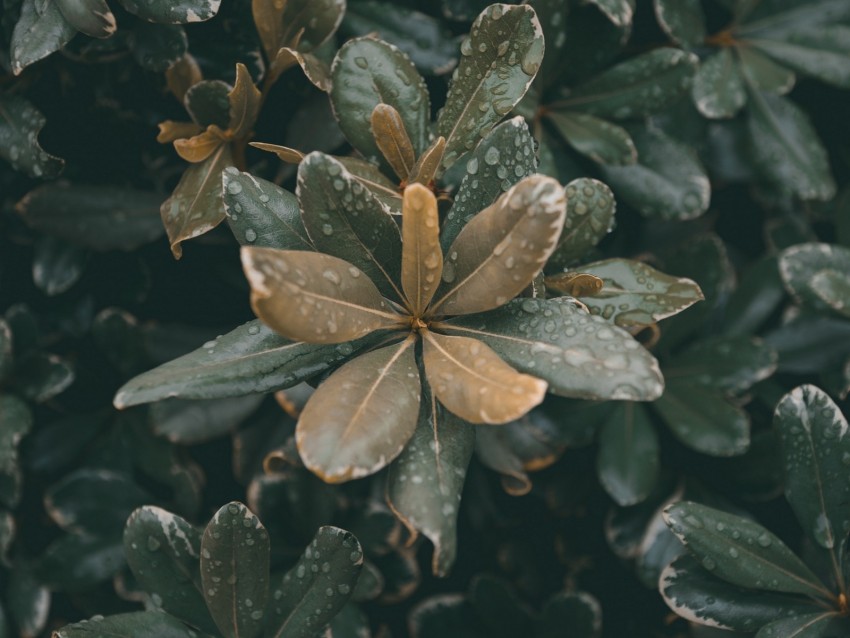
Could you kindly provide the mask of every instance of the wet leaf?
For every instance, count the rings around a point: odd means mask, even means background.
[[[667,507],[663,515],[668,526],[707,570],[715,576],[735,585],[759,590],[802,594],[818,598],[831,595],[815,575],[781,540],[759,524],[744,518],[696,503],[684,501]]]
[[[325,92],[329,92],[332,84],[330,65],[324,60],[310,53],[303,53],[291,48],[286,47],[280,49],[274,59],[273,66],[281,72],[295,65],[299,65],[307,78],[315,87]]]
[[[405,191],[404,196],[402,233],[403,231],[403,243],[401,281],[403,290],[414,317],[420,317],[428,306],[440,282],[443,265],[443,257],[439,241],[439,218],[436,199],[429,189],[418,184],[411,184]]]
[[[17,95],[0,95],[0,156],[11,164],[14,169],[25,173],[30,176],[48,179],[56,177],[64,168],[64,160],[49,154],[42,149],[37,140],[37,136],[46,122],[44,116],[26,99]]]
[[[597,469],[601,484],[619,506],[629,506],[642,502],[652,491],[658,479],[660,450],[657,436],[644,407],[638,404],[627,402],[618,405],[600,430]]]
[[[46,57],[65,46],[73,37],[77,31],[63,15],[58,2],[45,2],[37,0],[23,0],[21,7],[21,14],[12,34],[10,52],[12,72],[17,75],[29,65]],[[16,108],[0,103],[0,109]],[[23,98],[16,96],[15,100],[25,103]],[[3,102],[7,101],[10,97],[4,97]],[[8,119],[4,113],[3,118]]]
[[[729,337],[721,336],[704,339],[671,358],[664,367],[667,378],[690,382],[719,390],[726,393],[742,393],[756,383],[769,377],[776,370],[778,357],[775,351],[760,338],[752,337]]]
[[[223,636],[227,638],[250,638],[260,635],[264,621],[264,613],[269,590],[269,537],[261,522],[241,503],[231,502],[218,510],[205,529],[200,545],[200,571],[203,593],[209,612]]]
[[[572,297],[589,296],[599,292],[603,286],[603,280],[596,276],[584,273],[570,271],[545,277],[544,284],[546,288],[557,293],[555,296],[568,296]]]
[[[399,179],[403,181],[409,178],[416,160],[414,149],[405,129],[403,120],[397,110],[390,105],[381,103],[376,106],[371,115],[371,128],[376,145]]]
[[[667,275],[641,262],[624,259],[611,259],[580,266],[582,271],[600,278],[604,281],[601,291],[588,296],[578,295],[593,314],[597,314],[621,327],[646,326],[676,314],[704,298],[699,286],[691,279]]]
[[[127,11],[147,21],[165,24],[180,24],[200,22],[205,21],[215,16],[218,11],[222,0],[120,0],[120,2]]]
[[[171,196],[162,204],[160,212],[169,240],[174,257],[178,259],[182,256],[182,242],[205,233],[217,226],[225,217],[221,191],[220,176],[223,169],[232,163],[232,152],[229,144],[222,144],[212,155],[202,162],[190,166],[184,173]]]
[[[756,48],[742,44],[736,47],[736,53],[740,59],[741,71],[748,80],[759,90],[780,95],[788,93],[794,86],[796,82],[796,77],[793,71],[775,62]]]
[[[236,63],[236,81],[228,95],[229,109],[229,119],[227,133],[235,139],[240,139],[249,135],[259,114],[262,101],[261,93],[256,87],[247,68],[243,63]]]
[[[730,48],[724,48],[712,55],[701,64],[694,78],[692,89],[693,100],[698,110],[706,117],[714,119],[730,118],[737,114],[746,102],[747,98],[746,90],[737,59]]]
[[[847,315],[845,307],[846,303],[841,291],[847,288],[845,273],[850,272],[850,248],[831,244],[810,242],[793,246],[780,253],[779,264],[780,274],[785,287],[797,301],[816,309],[832,308]]]
[[[671,38],[676,43],[689,48],[701,45],[706,36],[705,17],[699,0],[654,0],[654,10],[659,25]]]
[[[618,166],[634,164],[637,160],[637,151],[629,134],[624,128],[594,116],[576,111],[552,110],[545,115],[554,125],[565,141],[577,151],[598,163]]]
[[[850,61],[850,27],[838,24],[827,24],[812,28],[803,28],[786,33],[765,31],[743,34],[746,43],[765,53],[783,66],[788,67],[802,74],[811,76],[842,88],[850,88],[850,71],[847,66]]]
[[[363,551],[356,537],[343,529],[325,525],[319,529],[299,560],[286,574],[273,591],[269,606],[271,635],[282,638],[312,638],[344,607],[356,585],[363,565]]]
[[[457,550],[457,520],[466,472],[474,447],[475,435],[474,428],[440,406],[429,391],[423,394],[417,428],[402,453],[390,467],[387,486],[387,500],[394,512],[414,536],[421,531],[433,544],[432,572],[438,576],[447,576],[454,562]]]
[[[655,400],[663,390],[663,380],[655,358],[627,333],[599,317],[589,315],[566,298],[545,300],[537,299],[516,300],[490,313],[455,319],[440,324],[447,332],[480,339],[492,348],[508,363],[518,369],[548,382],[550,392],[563,396],[588,399]]]
[[[158,72],[164,72],[185,58],[188,46],[188,41],[185,30],[179,25],[162,25],[143,22],[137,22],[128,38],[128,44],[136,61],[145,69]]]
[[[263,395],[248,395],[244,397],[204,400],[200,401],[176,399],[155,402],[151,407],[150,418],[155,433],[176,444],[192,444],[206,441],[223,435],[233,430],[256,410],[263,399]]]
[[[409,338],[398,345],[387,346],[358,357],[340,368],[319,386],[303,411],[297,425],[296,436],[299,452],[305,465],[325,481],[336,483],[372,474],[385,466],[399,455],[416,428],[421,391],[419,375],[414,358],[413,340]]]
[[[597,180],[590,178],[579,178],[568,183],[565,188],[567,207],[564,227],[556,248],[549,260],[547,265],[554,268],[564,268],[581,258],[600,242],[613,229],[616,202],[613,194],[608,186]]]
[[[385,210],[393,214],[401,214],[401,208],[402,200],[397,183],[388,179],[376,165],[356,157],[335,157],[347,171],[376,197],[380,200]]]
[[[495,203],[478,214],[463,228],[446,252],[447,258],[443,267],[442,282],[430,310],[434,314],[465,314],[484,311],[503,305],[521,292],[541,269],[554,249],[563,226],[566,209],[564,190],[556,180],[540,175],[535,175],[524,179],[499,198]]]
[[[95,38],[106,38],[112,35],[116,29],[116,20],[105,0],[57,0],[57,4],[63,17],[78,31]]]
[[[849,629],[846,619],[841,617],[837,611],[820,611],[816,613],[775,620],[761,629],[755,638],[772,638],[776,636],[782,636],[790,638],[826,638],[836,631],[845,632]]]
[[[65,292],[74,286],[78,282],[84,271],[88,255],[86,251],[54,237],[46,236],[38,240],[33,258],[33,283],[48,296],[55,296]]]
[[[311,239],[318,250],[348,262],[345,269],[353,265],[376,285],[384,296],[400,301],[403,297],[397,286],[402,253],[402,247],[398,226],[381,200],[339,161],[325,154],[313,152],[300,163],[296,193],[302,210],[302,220]]]
[[[439,136],[424,153],[419,158],[411,171],[408,181],[410,183],[419,183],[427,186],[434,180],[439,168],[445,149],[445,138]]]
[[[271,182],[255,177],[247,172],[239,172],[235,167],[229,167],[222,172],[222,190],[226,216],[229,227],[240,244],[288,250],[315,250],[302,220],[299,205],[296,196]]]
[[[152,611],[143,611],[112,615],[106,618],[99,616],[63,627],[54,632],[54,638],[192,638],[198,634],[168,614]]]
[[[543,60],[544,43],[541,26],[532,7],[495,4],[485,9],[476,19],[471,28],[470,37],[461,44],[461,62],[452,77],[445,103],[437,117],[437,133],[446,138],[447,145],[442,164],[445,170],[470,150],[506,115],[513,109],[527,91]]]
[[[382,157],[373,137],[371,129],[371,117],[375,107],[383,103],[393,106],[401,115],[407,133],[417,156],[427,148],[428,126],[430,119],[430,104],[427,88],[409,58],[397,48],[382,41],[369,38],[360,38],[348,41],[338,52],[331,69],[332,76],[331,101],[339,125],[349,142],[369,160],[378,161]]]

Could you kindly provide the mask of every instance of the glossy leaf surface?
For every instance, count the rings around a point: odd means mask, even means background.
[[[577,111],[552,111],[546,115],[567,143],[580,153],[598,163],[617,166],[634,164],[637,160],[637,151],[627,129],[595,116]]]
[[[439,219],[437,202],[433,194],[424,186],[414,184],[405,189],[403,209],[403,244],[401,282],[405,296],[415,317],[421,316],[431,300],[440,282],[443,266],[443,257],[439,241]]]
[[[21,5],[20,19],[15,25],[11,40],[11,66],[14,74],[18,75],[29,65],[44,58],[63,47],[73,38],[77,30],[63,15],[58,2],[47,2],[36,0],[24,0]]]
[[[568,183],[564,189],[567,200],[567,209],[564,226],[555,251],[549,259],[548,267],[562,268],[581,258],[601,241],[613,229],[616,202],[610,188],[600,181],[590,178],[579,178]]]
[[[659,472],[660,452],[657,436],[644,407],[634,403],[623,403],[615,408],[601,429],[599,437],[599,452],[597,458],[597,467],[600,481],[607,492],[620,506],[634,505],[644,500],[655,486]]]

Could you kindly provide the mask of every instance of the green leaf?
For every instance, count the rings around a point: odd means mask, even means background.
[[[549,104],[550,108],[572,110],[577,109],[602,118],[627,119],[645,117],[662,109],[680,97],[690,86],[692,78],[696,71],[698,60],[695,55],[674,48],[661,48],[636,56],[609,69],[591,80],[571,89],[565,99]]]
[[[211,616],[225,638],[255,638],[262,631],[267,598],[269,591],[269,575],[270,547],[268,534],[260,521],[241,503],[231,502],[218,510],[205,529],[200,545],[200,571],[204,597]]]
[[[35,636],[41,635],[47,624],[51,609],[51,592],[38,579],[30,564],[18,560],[13,566],[7,582],[6,599],[9,611],[22,637]]]
[[[621,127],[598,117],[577,111],[561,110],[547,111],[546,116],[554,125],[565,141],[577,151],[598,163],[618,166],[634,164],[637,160],[637,151],[628,131]]]
[[[802,74],[811,76],[842,88],[850,88],[850,27],[842,25],[832,24],[771,37],[771,34],[757,34],[746,38],[746,42],[765,53],[781,64]]]
[[[226,130],[230,121],[230,104],[229,97],[232,87],[223,81],[217,80],[204,80],[194,84],[187,90],[183,100],[184,106],[194,122],[204,128],[213,125]]]
[[[88,255],[86,251],[54,237],[46,236],[37,240],[32,266],[33,280],[36,286],[48,296],[55,296],[65,292],[74,286],[78,282],[84,271]]]
[[[567,203],[567,209],[564,227],[556,248],[546,264],[552,268],[563,269],[581,258],[600,242],[613,229],[616,203],[613,193],[603,182],[590,178],[579,178],[568,183],[565,188]]]
[[[745,78],[759,90],[780,95],[786,94],[794,87],[796,80],[794,72],[787,68],[778,64],[755,48],[743,43],[736,47],[736,52],[740,60],[741,71]]]
[[[16,530],[14,518],[10,512],[5,510],[0,510],[0,562],[5,566],[9,566],[9,561],[8,552],[14,539]],[[5,636],[0,631],[0,636]]]
[[[841,0],[814,0],[802,6],[795,2],[788,2],[784,0],[774,0],[770,2],[754,2],[750,0],[745,8],[746,12],[756,9],[746,19],[739,32],[746,35],[765,31],[773,33],[787,33],[818,26],[825,26],[841,22],[846,22],[850,17],[850,7]]]
[[[654,10],[659,25],[671,38],[674,42],[688,48],[692,48],[701,45],[706,36],[705,16],[699,0],[654,0]]]
[[[83,621],[62,627],[54,632],[54,638],[194,638],[198,633],[167,614],[153,611],[120,614],[107,617],[97,616],[87,621]]]
[[[587,314],[567,298],[514,300],[503,307],[485,314],[456,318],[439,325],[449,333],[477,338],[491,347],[508,363],[517,369],[547,381],[551,393],[575,398],[629,400],[655,400],[663,392],[663,381],[655,358],[622,329],[612,326],[603,318]]]
[[[311,377],[319,375],[348,358],[354,352],[367,345],[368,339],[337,345],[316,345],[290,341],[278,335],[257,320],[247,323],[192,352],[136,377],[120,388],[113,401],[119,409],[172,397],[191,399],[211,399],[270,392],[293,386]]]
[[[25,173],[30,176],[48,179],[56,177],[64,168],[64,160],[46,153],[38,143],[37,137],[46,122],[44,116],[23,97],[16,95],[0,95],[0,156],[11,164],[14,169]]]
[[[215,16],[218,11],[222,0],[119,0],[123,7],[131,13],[147,21],[165,24],[182,24],[206,21]]]
[[[35,402],[40,403],[44,402],[64,391],[74,381],[75,375],[73,370],[68,362],[55,355],[36,352],[31,352],[19,359],[16,364],[16,373],[14,381],[23,396]]]
[[[638,163],[632,166],[604,166],[602,171],[606,181],[620,197],[647,217],[671,220],[684,220],[698,217],[708,209],[711,192],[708,176],[691,148],[657,130],[643,127],[636,127],[629,130],[638,152]]]
[[[705,60],[699,67],[692,86],[692,96],[697,109],[706,117],[713,119],[731,118],[743,107],[747,99],[746,90],[738,61],[730,48],[724,48]]]
[[[630,25],[632,22],[635,9],[635,0],[587,0],[587,4],[595,5],[615,26],[624,27]]]
[[[445,170],[468,152],[506,115],[514,108],[529,88],[543,60],[544,45],[542,29],[533,8],[527,5],[517,6],[493,4],[483,11],[472,25],[470,35],[461,45],[461,62],[452,77],[445,103],[437,117],[437,133],[447,140],[442,165]]]
[[[402,250],[402,244],[398,226],[380,200],[337,160],[320,152],[314,152],[305,157],[299,166],[296,194],[301,207],[303,223],[313,243],[319,251],[346,261],[362,271],[378,288],[384,296],[400,301],[403,296],[396,283],[399,278]]]
[[[828,200],[834,195],[836,187],[830,169],[827,154],[806,114],[790,101],[778,96],[756,90],[750,91],[748,125],[749,143],[753,161],[760,172],[783,192],[789,192],[803,199]]]
[[[344,607],[356,585],[363,566],[363,551],[357,539],[353,534],[337,527],[324,526],[319,529],[299,560],[285,575],[280,583],[273,590],[268,613],[270,617],[270,635],[274,638],[313,638]]]
[[[49,545],[42,554],[37,565],[38,575],[44,585],[52,588],[73,592],[89,591],[97,584],[110,579],[124,566],[124,554],[119,533],[117,537],[107,538],[79,535],[64,535]]]
[[[127,521],[123,536],[124,549],[128,563],[135,577],[153,599],[156,606],[184,621],[209,633],[215,633],[216,629],[210,617],[202,593],[200,565],[201,545],[201,533],[181,517],[157,507],[145,506],[134,511]]]
[[[846,316],[850,317],[850,280],[845,273],[834,270],[825,270],[817,273],[811,280],[811,289],[828,305],[837,311]]]
[[[82,185],[65,182],[53,182],[39,187],[31,191],[16,204],[15,208],[29,226],[41,232],[58,237],[74,245],[100,251],[117,250],[132,250],[161,236],[163,232],[162,222],[159,215],[161,196],[152,192],[119,187]]]
[[[409,618],[409,625],[411,638],[486,638],[490,638],[492,634],[482,631],[480,627],[474,620],[473,611],[463,594],[439,594],[428,598],[416,605],[411,612]],[[458,0],[443,0],[450,8],[458,4]],[[472,0],[463,0],[464,4]]]
[[[642,262],[623,259],[610,259],[581,266],[581,272],[596,276],[604,280],[602,290],[590,296],[579,296],[593,314],[599,315],[621,327],[646,326],[678,313],[699,301],[704,300],[699,286],[691,279],[667,275]]]
[[[412,534],[423,533],[434,545],[432,572],[438,576],[447,576],[454,562],[457,550],[457,517],[467,468],[474,448],[475,434],[474,428],[440,406],[434,397],[426,392],[421,402],[418,426],[405,449],[390,467],[387,483],[387,499],[390,506]]]
[[[368,161],[355,157],[335,157],[352,175],[358,181],[376,197],[381,201],[385,209],[393,214],[401,214],[402,197],[397,184],[384,175],[378,167]]]
[[[178,259],[182,256],[182,242],[205,233],[217,226],[225,217],[222,199],[220,176],[223,169],[232,163],[232,152],[229,144],[222,144],[215,152],[202,162],[190,165],[185,171],[171,196],[162,204],[160,212],[174,256]]]
[[[150,414],[153,430],[158,436],[162,436],[176,444],[192,444],[207,441],[232,431],[255,411],[263,399],[262,395],[251,394],[244,397],[205,400],[201,401],[171,399],[154,403],[151,407]]]
[[[599,450],[597,458],[597,470],[601,484],[618,505],[623,506],[635,505],[646,499],[656,485],[659,473],[659,443],[653,426],[645,409],[641,405],[633,403],[621,403],[615,408],[599,433]]]
[[[69,23],[78,31],[95,38],[108,38],[116,31],[116,20],[105,0],[57,0],[56,3],[65,20]]]
[[[659,588],[666,604],[680,616],[689,621],[708,626],[737,631],[751,632],[773,621],[778,617],[797,616],[809,613],[817,609],[812,602],[798,597],[734,586],[713,576],[692,556],[686,555],[678,558],[663,571],[659,583]]]
[[[541,269],[554,249],[564,223],[566,204],[564,190],[556,180],[540,175],[534,175],[524,179],[499,198],[495,203],[476,215],[461,231],[446,252],[441,284],[430,309],[431,314],[465,314],[485,311],[502,305],[521,292]]]
[[[842,312],[847,303],[841,292],[847,287],[845,273],[850,272],[850,248],[832,244],[811,242],[793,246],[783,251],[779,258],[779,270],[785,287],[798,303],[807,305],[817,310],[832,308]]]
[[[815,613],[776,620],[765,626],[759,631],[755,638],[827,638],[841,634],[832,633],[838,631],[845,634],[849,629],[846,618],[841,617],[837,611],[820,611]]]
[[[850,531],[850,487],[845,480],[847,461],[850,456],[850,439],[847,421],[839,409],[826,393],[813,385],[802,385],[784,396],[777,406],[774,418],[774,426],[781,442],[785,469],[785,494],[804,530],[813,540],[826,549],[835,550]]]
[[[376,105],[384,103],[394,107],[401,115],[407,133],[418,156],[428,147],[428,126],[430,119],[430,104],[427,89],[423,80],[408,57],[396,47],[382,41],[365,37],[348,41],[338,52],[331,67],[332,81],[330,97],[334,112],[341,129],[351,144],[369,160],[380,161],[382,156],[374,141],[371,130],[371,115]]]
[[[540,617],[537,621],[535,637],[544,638],[558,638],[563,636],[565,627],[569,627],[570,636],[576,638],[600,638],[602,629],[602,609],[597,599],[585,592],[559,592],[553,596],[545,603]]]
[[[756,383],[769,377],[776,370],[778,359],[776,352],[761,339],[754,337],[729,337],[721,336],[701,340],[686,350],[677,354],[668,361],[664,370],[667,378],[701,385],[719,390],[725,393],[742,393]]]
[[[451,208],[447,214],[441,232],[441,245],[445,251],[473,216],[523,178],[536,173],[535,144],[524,118],[517,116],[498,125],[480,142],[466,162],[466,169]]]
[[[817,598],[831,598],[831,594],[811,571],[781,540],[759,524],[744,518],[692,502],[681,502],[665,508],[664,517],[669,527],[706,569],[715,576],[735,585],[760,590],[802,594]]]
[[[377,472],[399,455],[416,428],[421,391],[419,374],[414,357],[414,340],[409,338],[399,344],[387,346],[358,357],[341,367],[319,386],[302,412],[296,430],[298,449],[305,466],[328,482],[338,483]]]
[[[545,55],[540,69],[536,78],[536,85],[545,89],[556,83],[563,71],[565,66],[563,52],[567,39],[565,30],[571,19],[570,15],[573,8],[562,0],[531,0],[527,3],[534,8],[543,31],[545,46]]]
[[[253,176],[249,173],[239,171],[233,167],[228,167],[222,173],[222,193],[228,225],[239,243],[243,245],[250,245],[288,250],[316,250],[304,226],[297,198],[291,193],[270,182]]]
[[[185,30],[179,25],[160,25],[140,21],[136,23],[128,36],[128,45],[135,59],[139,65],[148,70],[158,72],[164,72],[185,57],[188,47],[188,41]]]
[[[24,68],[62,48],[73,38],[77,31],[64,17],[58,3],[42,0],[23,0],[20,18],[15,25],[11,40],[11,49],[10,53],[12,70],[15,75],[20,74]],[[16,97],[19,102],[26,102],[20,97]],[[8,108],[0,103],[0,108]]]

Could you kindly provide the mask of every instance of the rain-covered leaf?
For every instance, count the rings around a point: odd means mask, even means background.
[[[787,290],[800,302],[817,309],[833,308],[842,311],[850,300],[843,301],[842,290],[847,288],[846,273],[850,272],[850,249],[839,245],[823,243],[803,243],[788,248],[780,254],[779,263],[780,275]]]
[[[55,296],[63,293],[71,288],[78,282],[84,271],[88,255],[86,251],[54,237],[47,236],[41,238],[37,241],[32,267],[33,283],[48,296]]]
[[[403,208],[403,245],[401,278],[402,288],[413,316],[420,317],[430,302],[439,284],[443,266],[443,257],[439,241],[439,217],[436,199],[429,189],[418,184],[413,184],[405,189]]]
[[[64,160],[53,156],[44,151],[39,144],[37,138],[46,121],[45,117],[26,99],[18,95],[0,95],[0,156],[11,164],[14,169],[25,173],[32,177],[49,179],[57,176],[64,166]]]
[[[470,35],[461,45],[461,60],[452,77],[445,105],[438,114],[437,133],[446,138],[446,149],[442,164],[444,168],[450,167],[463,155],[468,152],[506,115],[513,109],[527,91],[543,60],[544,44],[541,26],[532,7],[494,4],[483,11],[472,25]]]
[[[147,21],[166,24],[181,24],[205,21],[215,16],[218,11],[222,0],[119,0],[126,10]]]
[[[508,363],[517,369],[547,381],[550,392],[563,396],[588,399],[655,400],[663,390],[663,382],[656,359],[627,333],[600,317],[589,315],[565,297],[546,300],[536,299],[516,300],[489,313],[453,319],[439,325],[447,332],[480,339],[492,348]]]
[[[692,89],[693,100],[700,113],[709,118],[716,119],[733,117],[745,105],[747,98],[746,90],[737,59],[730,48],[724,48],[712,55],[701,64],[694,78]]]
[[[375,473],[399,455],[414,432],[418,416],[421,390],[419,375],[414,358],[414,341],[409,338],[402,343],[382,348],[360,356],[341,367],[319,386],[304,409],[298,422],[296,434],[299,452],[305,465],[327,482],[341,482]]]
[[[185,30],[180,25],[171,25],[153,24],[146,22],[138,22],[128,37],[128,45],[136,61],[145,69],[157,72],[163,72],[186,56],[188,41]]]
[[[554,125],[565,141],[577,151],[598,163],[617,166],[634,164],[637,160],[637,150],[627,130],[622,127],[590,114],[567,110],[551,110],[545,115]]]
[[[72,39],[78,30],[63,16],[59,2],[47,2],[43,0],[24,0],[22,4],[20,18],[15,25],[11,40],[11,64],[14,75],[20,74],[24,68],[60,49]],[[6,106],[0,103],[0,107],[5,110]],[[22,98],[16,98],[26,103]]]
[[[608,494],[621,506],[635,505],[645,500],[656,484],[659,472],[660,454],[658,439],[645,408],[637,403],[625,402],[615,408],[600,430],[598,445],[597,468],[600,481]]]
[[[257,636],[262,630],[267,597],[269,592],[269,560],[270,547],[268,533],[259,520],[241,503],[231,502],[218,510],[205,529],[200,545],[200,577],[208,610],[219,630],[225,638],[251,638]]]
[[[693,47],[702,44],[706,34],[705,18],[700,0],[654,0],[653,4],[656,17],[660,26],[671,38],[676,43],[686,47]]]
[[[54,638],[194,638],[198,633],[171,616],[162,612],[150,611],[119,614],[107,617],[99,616],[63,627],[54,632]]]
[[[744,518],[696,503],[683,501],[666,508],[664,516],[669,527],[706,569],[715,576],[735,585],[759,590],[802,594],[816,598],[831,597],[830,593],[806,565],[777,537],[759,524]]]
[[[409,179],[416,161],[415,152],[405,129],[400,115],[394,107],[384,103],[379,103],[375,108],[372,113],[370,122],[374,140],[384,158],[388,162],[399,179],[404,181]]]
[[[568,183],[565,188],[567,203],[567,211],[563,230],[555,250],[548,260],[548,266],[555,268],[564,268],[582,257],[600,242],[613,229],[616,204],[613,193],[603,182],[590,178],[579,178]]]

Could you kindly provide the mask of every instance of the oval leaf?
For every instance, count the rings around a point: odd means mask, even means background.
[[[415,153],[399,113],[395,108],[387,104],[378,104],[373,111],[371,117],[371,128],[376,145],[399,179],[403,181],[409,178],[416,160]]]
[[[116,29],[116,21],[105,0],[57,0],[57,4],[64,18],[78,31],[92,37],[101,38],[106,38],[112,35]]]
[[[676,43],[689,48],[702,44],[706,35],[705,16],[703,12],[700,0],[654,0],[654,10],[659,25]]]
[[[693,100],[700,113],[709,118],[716,119],[733,117],[744,105],[747,99],[746,90],[737,59],[733,54],[731,49],[727,47],[722,49],[705,60],[701,65],[694,79],[692,90]]]
[[[41,2],[37,0],[24,0],[21,6],[21,13],[12,33],[10,54],[12,71],[16,75],[20,74],[24,68],[62,48],[73,38],[77,31],[74,27],[63,15],[58,2]],[[15,98],[23,102],[23,98]]]
[[[567,143],[580,153],[598,163],[618,166],[634,164],[637,160],[637,150],[628,132],[623,128],[592,115],[575,111],[554,111],[549,111],[546,115]]]
[[[439,217],[436,199],[429,189],[418,184],[413,184],[405,189],[403,208],[403,246],[401,279],[403,291],[414,316],[419,318],[430,302],[440,281],[443,267],[443,256],[439,241]]]
[[[564,227],[556,248],[547,265],[556,268],[562,268],[571,264],[582,257],[600,242],[613,229],[616,202],[613,194],[608,186],[597,180],[590,178],[579,178],[568,183],[565,189],[567,208]]]
[[[829,279],[824,280],[824,274],[832,271],[837,274],[850,272],[850,249],[839,245],[810,242],[812,243],[799,244],[786,249],[780,254],[779,265],[780,274],[785,287],[797,301],[817,309],[826,309],[841,304],[829,303],[833,299],[828,285]]]
[[[657,436],[646,411],[641,405],[633,403],[624,403],[616,407],[600,431],[597,464],[599,479],[608,494],[621,506],[630,506],[641,502],[648,497],[658,480],[660,450]]]

